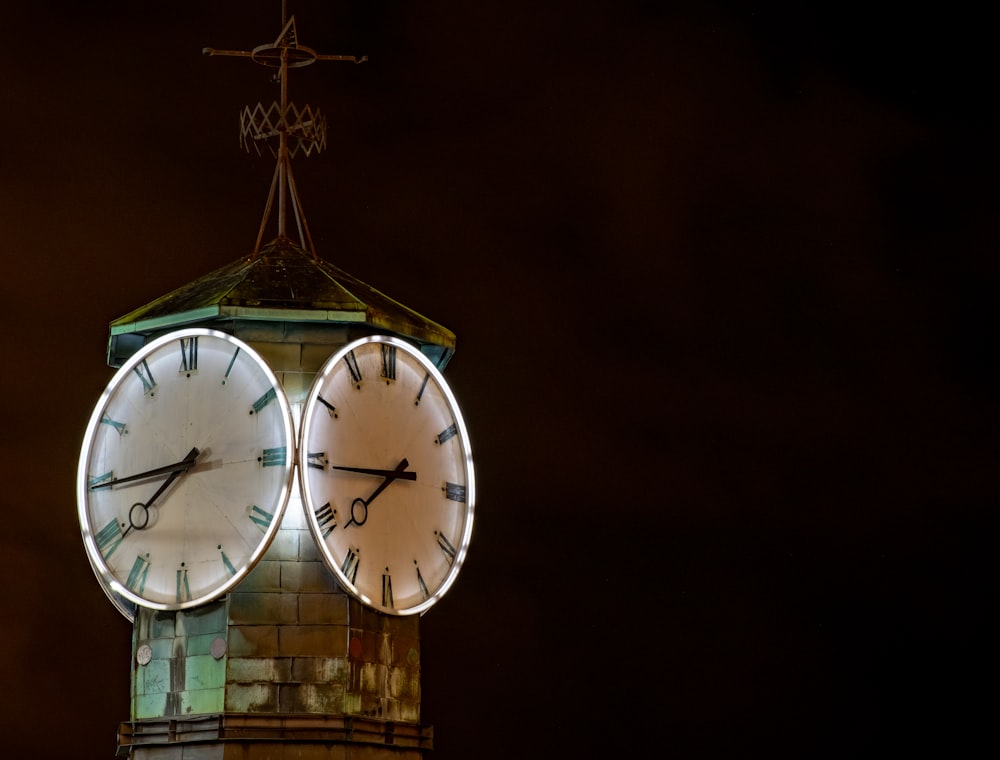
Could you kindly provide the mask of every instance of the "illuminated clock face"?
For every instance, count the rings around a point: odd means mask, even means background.
[[[272,370],[251,347],[227,334],[204,329],[186,329],[158,338],[133,355],[116,373],[95,408],[85,435],[78,471],[78,508],[84,542],[95,571],[109,591],[135,603],[157,609],[180,609],[195,606],[219,597],[243,578],[269,546],[287,502],[294,463],[294,433],[288,402]]]
[[[299,448],[301,488],[308,521],[324,558],[346,590],[363,603],[384,612],[401,615],[424,612],[448,590],[462,566],[471,534],[475,496],[474,475],[469,441],[459,408],[443,377],[428,359],[406,342],[386,336],[372,336],[347,345],[328,360],[314,382],[305,407]]]

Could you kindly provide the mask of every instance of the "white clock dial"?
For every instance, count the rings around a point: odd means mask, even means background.
[[[111,591],[139,605],[159,609],[184,609],[218,598],[243,578],[266,550],[278,526],[288,498],[294,462],[294,434],[289,404],[272,370],[250,346],[227,334],[205,329],[186,329],[155,339],[130,358],[114,376],[95,408],[86,432],[78,470],[78,508],[84,542],[95,571]]]
[[[374,336],[350,343],[329,359],[313,383],[304,411],[300,444],[300,480],[307,519],[325,560],[346,590],[365,604],[384,612],[402,615],[424,612],[448,590],[461,568],[471,536],[475,497],[475,484],[469,440],[459,407],[441,374],[425,356],[405,341],[385,336]]]

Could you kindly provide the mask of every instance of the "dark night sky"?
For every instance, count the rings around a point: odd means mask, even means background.
[[[435,759],[666,754],[675,757],[897,757],[933,749],[956,756],[993,737],[987,699],[997,672],[995,502],[998,264],[994,254],[998,167],[994,29],[969,9],[874,11],[866,3],[366,2],[291,2],[302,42],[322,52],[369,54],[369,64],[321,63],[292,76],[291,99],[328,113],[331,148],[294,166],[320,255],[458,333],[458,350],[446,373],[462,404],[477,456],[480,497],[470,557],[456,586],[422,621],[424,719],[435,725]],[[236,117],[241,106],[278,97],[264,70],[243,60],[202,58],[201,47],[250,48],[277,36],[280,2],[67,2],[1,3],[0,227],[4,241],[0,318],[8,326],[2,384],[6,607],[0,642],[0,731],[11,755],[112,758],[117,724],[128,716],[129,626],[105,599],[87,564],[75,515],[74,478],[84,426],[111,372],[104,363],[107,322],[250,251],[273,165],[239,152]]]

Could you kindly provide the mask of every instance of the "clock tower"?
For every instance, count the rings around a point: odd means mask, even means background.
[[[272,152],[277,164],[253,251],[111,322],[107,359],[117,371],[93,412],[81,453],[77,491],[83,540],[96,576],[111,601],[133,625],[130,715],[118,729],[118,755],[133,758],[420,758],[432,749],[432,727],[422,722],[419,619],[452,585],[469,549],[476,487],[469,442],[458,404],[441,373],[456,347],[454,334],[323,259],[315,251],[291,169],[291,158],[325,147],[325,121],[320,111],[288,101],[288,71],[323,60],[363,62],[352,56],[323,55],[299,43],[295,20],[284,15],[277,39],[248,51],[205,49],[205,55],[247,58],[272,69],[282,89],[279,103],[243,109],[240,142],[249,150]]]

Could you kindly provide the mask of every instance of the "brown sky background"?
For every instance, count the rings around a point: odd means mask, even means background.
[[[608,2],[313,2],[291,2],[302,42],[322,52],[369,54],[368,64],[324,63],[293,73],[290,98],[328,114],[330,149],[294,165],[318,254],[458,333],[458,351],[445,373],[463,406],[477,458],[480,495],[471,555],[455,588],[422,620],[424,719],[435,725],[435,759],[514,757],[900,757],[920,751],[960,757],[993,736],[987,692],[996,676],[996,532],[997,321],[995,33],[973,8],[874,10],[864,3]],[[130,627],[105,599],[86,562],[75,513],[74,478],[84,426],[111,372],[104,364],[108,321],[247,253],[253,245],[273,166],[241,153],[236,139],[240,108],[278,97],[264,70],[243,60],[202,58],[202,46],[249,49],[277,36],[280,2],[49,2],[1,3],[0,229],[3,241],[0,318],[6,326],[2,381],[4,621],[0,631],[0,723],[6,756],[112,758],[117,724],[128,717]]]

